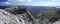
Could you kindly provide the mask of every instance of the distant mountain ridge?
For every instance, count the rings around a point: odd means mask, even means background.
[[[47,11],[48,8],[57,8],[55,7],[44,6],[26,6],[27,9],[35,12],[38,11]]]
[[[40,11],[44,10],[45,11],[49,8],[56,8],[56,7],[44,6],[26,6],[25,5],[26,9],[36,12],[34,11]],[[0,9],[12,7],[10,6],[0,6]],[[19,7],[20,6],[14,5],[11,6],[15,6]]]

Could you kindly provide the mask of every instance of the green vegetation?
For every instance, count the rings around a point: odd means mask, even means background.
[[[50,19],[51,18],[56,17],[56,10],[58,9],[54,8],[49,8],[47,11],[46,16],[45,17]]]

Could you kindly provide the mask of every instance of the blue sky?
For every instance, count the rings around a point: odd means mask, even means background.
[[[6,3],[6,4],[17,5],[22,5],[33,6],[60,6],[60,0],[2,0],[5,1],[9,1],[7,2]],[[0,0],[0,2],[1,2],[1,1]]]
[[[0,0],[0,2],[5,2],[9,0],[7,0]]]

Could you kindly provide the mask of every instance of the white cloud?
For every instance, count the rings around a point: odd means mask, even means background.
[[[31,0],[12,0],[11,3],[16,5],[19,4],[17,5],[21,4],[19,5],[24,4],[22,5],[27,4],[33,1]]]
[[[41,1],[37,2],[39,1],[36,2],[32,0],[13,0],[10,2],[14,5],[26,5],[37,6],[57,6],[55,5],[59,6],[58,5],[60,6],[60,2],[54,2],[55,1],[59,1],[57,0],[53,0],[53,2],[50,2]],[[10,4],[8,2],[5,3]]]
[[[25,2],[27,0],[15,0],[18,2]]]
[[[60,2],[33,2],[29,3],[25,3],[25,5],[37,6],[60,6]]]
[[[56,2],[54,1],[60,1],[58,0],[52,0],[52,1]]]
[[[28,2],[32,2],[34,0],[27,0]]]
[[[10,2],[5,2],[6,4],[10,4]]]
[[[31,2],[33,0],[15,0],[18,2]]]

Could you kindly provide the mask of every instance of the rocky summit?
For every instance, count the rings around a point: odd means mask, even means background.
[[[2,9],[0,9],[0,24],[34,24],[34,19],[32,15],[31,16],[30,12],[21,14],[17,14],[15,15]]]

